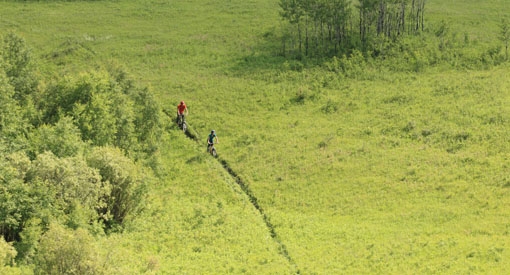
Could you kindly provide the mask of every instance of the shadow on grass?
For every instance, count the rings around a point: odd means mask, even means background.
[[[279,38],[271,32],[267,32],[256,40],[260,42],[251,48],[251,53],[240,57],[234,60],[233,65],[226,69],[228,73],[237,76],[254,76],[269,73],[292,71],[300,72],[307,68],[311,68],[320,66],[328,59],[325,57],[318,57],[306,56],[287,52],[284,56],[281,42]]]

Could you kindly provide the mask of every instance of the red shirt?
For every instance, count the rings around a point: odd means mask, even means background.
[[[186,105],[185,104],[182,104],[178,105],[178,110],[180,114],[183,114],[186,108]]]

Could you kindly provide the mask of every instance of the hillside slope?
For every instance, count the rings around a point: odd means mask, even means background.
[[[172,114],[178,100],[185,100],[190,108],[189,122],[203,137],[214,128],[220,137],[219,153],[250,186],[298,267],[304,273],[509,273],[510,239],[505,219],[510,208],[508,181],[508,105],[510,85],[508,65],[480,70],[455,69],[450,66],[431,67],[419,73],[369,70],[348,78],[320,66],[305,67],[302,63],[276,56],[279,45],[275,39],[279,25],[277,1],[262,0],[238,1],[171,1],[154,0],[150,1],[24,3],[2,2],[0,13],[0,29],[17,31],[26,38],[47,67],[56,71],[79,71],[112,61],[125,63],[140,83],[151,85]],[[161,153],[167,175],[163,184],[155,188],[152,214],[133,223],[132,232],[119,242],[132,252],[125,262],[139,272],[151,256],[158,258],[162,271],[188,272],[281,273],[293,272],[291,266],[279,253],[261,218],[218,163],[204,155],[205,148],[197,147],[176,131],[171,133],[168,145]],[[510,12],[506,1],[433,1],[428,3],[429,25],[433,29],[442,20],[448,20],[453,33],[466,36],[473,52],[482,52],[495,45],[499,16]]]
[[[241,273],[274,273],[287,274],[292,273],[293,268],[279,251],[260,215],[251,205],[246,196],[220,165],[202,153],[191,141],[186,139],[179,131],[171,130],[169,135],[165,135],[164,141],[166,145],[161,152],[164,164],[162,170],[163,176],[161,182],[153,186],[149,195],[147,209],[130,223],[123,234],[115,234],[102,238],[99,242],[103,247],[107,247],[111,265],[116,267],[116,271],[123,274],[137,274],[145,272],[152,272],[156,274]]]

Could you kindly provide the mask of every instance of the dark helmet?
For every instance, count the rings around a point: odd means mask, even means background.
[[[215,132],[215,130],[211,130],[211,134],[214,134]]]
[[[184,101],[181,101],[180,104],[183,105],[184,103]]]

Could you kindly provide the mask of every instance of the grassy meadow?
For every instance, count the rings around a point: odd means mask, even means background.
[[[478,68],[462,68],[441,63],[416,72],[367,67],[350,76],[328,69],[327,62],[298,61],[277,55],[280,45],[277,39],[280,26],[278,0],[177,1],[151,0],[146,1],[120,0],[116,1],[80,1],[0,2],[0,35],[11,30],[24,37],[48,75],[82,72],[112,63],[123,64],[139,85],[149,85],[172,115],[179,100],[184,100],[191,111],[187,120],[198,134],[202,145],[197,145],[172,126],[168,127],[161,151],[161,181],[151,188],[145,212],[128,224],[125,233],[101,237],[97,242],[106,248],[119,273],[132,274],[147,272],[189,274],[212,273],[287,274],[353,274],[480,273],[503,274],[510,272],[510,225],[506,219],[510,210],[509,144],[510,100],[510,68],[508,64]],[[432,0],[427,3],[425,27],[433,29],[444,19],[459,40],[467,39],[469,52],[480,53],[496,46],[499,18],[510,13],[508,1]],[[214,128],[219,138],[218,153],[252,190],[295,265],[284,257],[259,214],[239,187],[219,163],[205,154],[205,136]]]
[[[220,164],[204,156],[203,151],[198,149],[195,144],[177,131],[173,131],[164,138],[168,146],[161,151],[164,168],[162,172],[164,181],[153,188],[148,196],[149,204],[143,215],[137,217],[127,225],[125,233],[106,236],[99,240],[99,244],[107,248],[106,253],[112,266],[116,266],[115,272],[119,274],[162,273],[188,274],[209,273],[291,273],[293,268],[282,255],[278,254],[278,247],[271,238],[263,222],[240,188],[227,173],[222,171]]]

